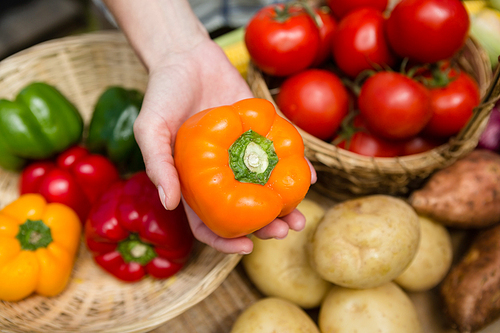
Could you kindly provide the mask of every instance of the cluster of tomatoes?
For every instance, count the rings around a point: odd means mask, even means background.
[[[393,157],[424,152],[444,142],[458,133],[469,120],[480,99],[478,84],[469,74],[455,66],[454,58],[465,44],[470,24],[468,14],[460,0],[400,0],[389,10],[387,0],[327,0],[323,7],[310,7],[307,2],[301,1],[270,5],[261,9],[250,21],[246,28],[245,42],[253,63],[278,84],[276,103],[285,116],[298,127],[318,138],[359,154],[377,157]]]

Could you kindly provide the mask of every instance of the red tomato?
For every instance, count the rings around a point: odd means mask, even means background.
[[[430,89],[432,116],[428,124],[424,129],[425,134],[437,137],[448,137],[457,134],[465,125],[469,120],[473,113],[473,109],[480,104],[480,93],[479,88],[475,80],[463,71],[458,72],[452,71],[450,77],[452,81],[444,87]]]
[[[467,37],[470,23],[468,13],[460,0],[402,0],[393,9],[386,23],[387,35],[390,45],[398,55],[420,63],[431,63],[452,57],[464,44]]]
[[[390,49],[385,37],[384,27],[384,18],[381,12],[372,8],[360,8],[351,12],[340,21],[333,37],[332,49],[333,57],[337,65],[344,73],[353,78],[363,71],[369,69],[373,69],[375,64],[381,67],[388,66],[390,67],[395,65],[397,59]]]
[[[396,141],[387,140],[371,133],[366,125],[366,120],[358,113],[350,122],[346,127],[343,127],[339,137],[332,142],[340,148],[345,149],[354,153],[361,155],[373,157],[395,157],[399,155],[401,147],[400,143]],[[344,137],[344,139],[340,139],[340,135]]]
[[[416,154],[425,152],[430,150],[438,146],[443,143],[426,137],[420,136],[416,136],[412,138],[401,143],[401,150],[400,155],[404,156]]]
[[[358,99],[359,111],[366,121],[368,128],[378,135],[390,139],[407,139],[417,134],[426,126],[432,115],[430,107],[430,92],[424,85],[400,73],[387,71],[375,73],[363,83]]]
[[[312,66],[318,66],[324,63],[331,55],[331,46],[333,35],[337,27],[337,22],[328,9],[329,8],[322,7],[315,10],[322,22],[322,24],[319,30],[320,38],[320,43],[317,54]]]
[[[331,9],[334,15],[339,19],[345,16],[346,14],[354,9],[362,7],[371,7],[376,9],[382,12],[386,9],[388,4],[388,0],[327,0],[327,4]]]
[[[281,4],[267,6],[258,11],[250,20],[246,28],[245,35],[245,43],[251,58],[256,65],[265,73],[276,76],[287,76],[308,68],[314,62],[319,47],[320,41],[319,30],[314,21],[304,10],[293,6],[291,7]]]
[[[276,104],[285,116],[293,123],[308,133],[320,139],[325,140],[331,139],[339,127],[349,108],[349,99],[347,90],[340,79],[333,73],[329,71],[320,69],[309,69],[288,78],[284,81],[276,98]]]
[[[363,130],[353,133],[350,139],[341,141],[337,146],[338,147],[352,152],[361,155],[373,157],[395,157],[399,155],[401,147],[398,142],[384,139]]]

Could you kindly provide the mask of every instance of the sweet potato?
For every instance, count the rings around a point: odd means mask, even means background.
[[[473,332],[480,329],[500,317],[500,224],[479,231],[465,255],[450,271],[441,284],[440,289],[444,303],[446,315],[459,332]]]
[[[490,226],[500,221],[500,155],[490,151],[478,149],[447,167],[435,173],[422,188],[415,191],[409,196],[409,202],[420,215],[425,215],[447,226],[461,228],[481,228]]]

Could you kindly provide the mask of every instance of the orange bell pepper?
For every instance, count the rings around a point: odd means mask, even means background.
[[[0,212],[0,300],[9,301],[18,301],[28,296],[34,292],[44,296],[54,296],[60,293],[66,286],[69,280],[76,255],[80,243],[81,225],[78,217],[72,209],[60,203],[48,203],[40,194],[25,194],[3,208]]]
[[[174,152],[174,160],[178,172],[184,199],[210,229],[221,237],[232,238],[247,235],[265,226],[276,218],[289,214],[304,198],[310,186],[311,173],[307,161],[304,156],[304,144],[301,136],[292,124],[278,115],[272,103],[264,99],[249,98],[230,105],[206,110],[192,116],[180,128],[177,134]]]

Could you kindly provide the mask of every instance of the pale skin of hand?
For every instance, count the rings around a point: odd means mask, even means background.
[[[166,209],[174,209],[179,204],[181,197],[180,185],[173,158],[173,147],[177,130],[186,119],[197,112],[213,107],[232,104],[242,99],[253,97],[248,85],[236,69],[230,63],[221,48],[210,39],[207,32],[192,11],[187,0],[105,0],[106,5],[113,14],[119,25],[148,71],[149,79],[142,108],[134,126],[134,133],[143,155],[148,176],[158,188],[160,198]],[[229,239],[220,237],[211,231],[184,202],[190,226],[195,238],[221,252],[245,254],[252,252],[253,244],[250,238],[242,237]],[[262,239],[275,238],[285,238],[290,229],[300,231],[305,227],[305,218],[297,209],[288,215],[277,219],[253,234]],[[312,167],[312,183],[316,182],[316,175]]]

